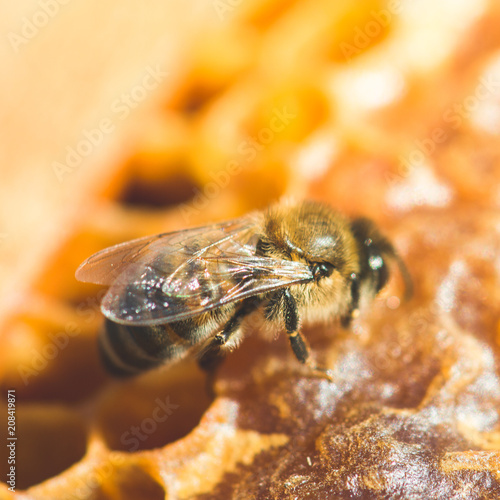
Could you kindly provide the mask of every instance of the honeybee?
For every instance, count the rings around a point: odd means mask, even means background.
[[[328,206],[317,202],[278,203],[265,211],[218,224],[145,237],[110,247],[95,254],[82,263],[76,273],[77,280],[110,286],[100,305],[106,325],[99,339],[101,355],[107,370],[117,376],[133,375],[191,353],[196,354],[201,367],[212,372],[227,352],[234,348],[241,338],[244,322],[252,314],[260,314],[273,329],[285,330],[298,362],[309,364],[314,372],[320,376],[326,372],[310,361],[309,349],[301,331],[302,324],[332,322],[338,317],[345,328],[361,308],[366,306],[387,283],[389,276],[387,261],[393,261],[398,265],[405,283],[406,299],[411,295],[412,283],[408,271],[392,245],[378,230],[373,222],[365,218],[350,220]]]

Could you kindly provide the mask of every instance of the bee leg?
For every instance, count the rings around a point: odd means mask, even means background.
[[[351,302],[349,308],[348,313],[341,318],[341,324],[343,328],[349,328],[351,323],[352,319],[357,317],[359,314],[360,287],[360,281],[358,275],[355,273],[351,273]]]
[[[211,399],[214,399],[216,395],[214,389],[215,381],[215,377],[217,369],[225,357],[225,350],[221,349],[221,344],[215,340],[217,336],[211,339],[211,341],[203,352],[198,360],[198,364],[202,370],[206,372],[207,376],[206,381],[206,389],[208,394]]]
[[[253,297],[243,301],[240,307],[224,326],[223,330],[215,335],[211,340],[199,359],[198,363],[201,368],[208,373],[207,384],[209,392],[213,396],[213,386],[216,369],[224,359],[226,350],[222,347],[229,342],[231,338],[238,330],[243,319],[255,310],[261,304],[262,300],[258,298]]]
[[[309,355],[309,349],[305,340],[302,334],[299,330],[299,318],[296,303],[289,290],[285,289],[282,294],[284,305],[284,317],[285,327],[293,352],[300,363],[309,365],[312,370],[315,377],[324,378],[333,381],[327,370],[311,363]]]

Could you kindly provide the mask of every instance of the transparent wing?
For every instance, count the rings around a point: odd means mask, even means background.
[[[255,232],[255,219],[248,217],[226,223],[139,239],[110,248],[96,254],[83,263],[77,271],[77,279],[111,285],[101,304],[102,311],[110,319],[119,323],[138,325],[153,325],[185,319],[250,296],[314,279],[308,265],[298,262],[255,256],[257,239]]]
[[[201,227],[139,238],[127,242],[112,246],[94,254],[83,262],[76,271],[75,276],[79,281],[105,285],[111,285],[118,279],[120,275],[135,263],[161,264],[160,272],[164,265],[161,261],[173,256],[177,259],[182,256],[189,258],[193,256],[200,241],[224,241],[226,237],[249,228],[249,221],[245,218],[210,226]]]

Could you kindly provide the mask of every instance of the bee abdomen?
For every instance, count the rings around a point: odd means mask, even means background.
[[[168,360],[180,357],[191,347],[190,343],[179,338],[168,325],[162,325],[149,327],[124,325],[115,323],[106,319],[104,329],[99,338],[99,347],[102,360],[105,367],[110,374],[120,377],[131,376],[156,367]]]

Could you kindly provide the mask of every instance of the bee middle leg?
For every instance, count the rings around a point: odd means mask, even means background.
[[[286,331],[293,351],[297,359],[300,363],[310,365],[314,375],[320,378],[325,378],[331,381],[333,381],[327,370],[311,363],[310,360],[309,349],[303,336],[299,329],[299,320],[298,309],[295,300],[288,289],[286,289],[282,292],[283,306],[283,314]]]
[[[260,298],[252,297],[243,301],[241,305],[238,309],[225,325],[221,332],[217,333],[211,340],[199,359],[198,363],[201,368],[209,373],[209,377],[213,379],[213,375],[216,369],[223,360],[226,352],[223,348],[231,339],[233,335],[237,332],[243,319],[258,308],[262,301]]]

